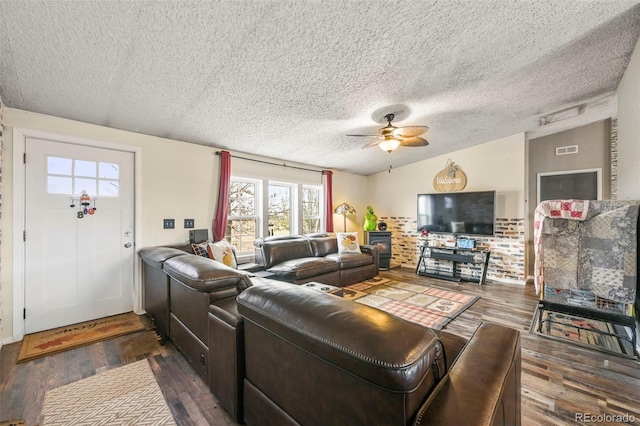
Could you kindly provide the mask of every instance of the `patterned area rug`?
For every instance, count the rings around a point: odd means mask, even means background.
[[[142,360],[46,392],[42,411],[43,424],[48,426],[71,425],[176,425],[173,417],[147,360]]]
[[[108,317],[26,335],[23,340],[17,362],[23,362],[44,356],[103,340],[146,329],[147,327],[141,317],[132,312]]]
[[[439,330],[474,303],[479,297],[446,290],[439,289],[424,285],[412,284],[389,280],[385,278],[376,277],[372,279],[344,287],[344,298],[377,308],[407,320],[430,328]]]

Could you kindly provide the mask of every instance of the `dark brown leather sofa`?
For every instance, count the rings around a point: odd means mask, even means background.
[[[273,274],[271,278],[298,284],[314,281],[336,286],[345,286],[371,278],[377,275],[379,271],[379,257],[377,248],[366,245],[360,246],[361,253],[339,253],[336,235],[332,233],[318,233],[306,235],[294,235],[269,237],[257,239],[254,243],[255,251],[255,262],[261,265],[268,273]]]
[[[238,311],[244,318],[246,377],[244,381],[244,420],[249,425],[351,425],[427,425],[520,425],[520,344],[518,331],[494,324],[483,323],[465,346],[461,338],[445,333],[437,334],[431,330],[370,307],[303,287],[278,283],[274,285],[253,287],[237,296]]]
[[[520,349],[518,331],[491,324],[483,324],[470,341],[446,332],[430,330],[375,309],[315,290],[285,282],[267,281],[208,259],[170,247],[141,249],[139,253],[143,260],[145,297],[150,288],[158,287],[152,310],[168,317],[166,334],[209,386],[212,393],[237,422],[250,424],[453,424],[520,425]],[[166,308],[157,300],[164,298]]]

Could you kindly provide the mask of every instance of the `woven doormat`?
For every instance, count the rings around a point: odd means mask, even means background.
[[[407,320],[430,328],[440,330],[479,299],[479,297],[419,284],[410,284],[379,277],[344,287],[344,298],[377,308]]]
[[[17,363],[23,362],[71,349],[99,341],[146,329],[147,327],[141,317],[132,312],[103,318],[36,333],[26,335],[23,340]]]

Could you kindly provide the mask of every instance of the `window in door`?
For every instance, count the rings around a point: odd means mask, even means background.
[[[119,165],[114,163],[90,161],[52,156],[47,156],[47,193],[51,194],[72,195],[79,195],[82,191],[86,191],[89,196],[106,196],[115,197],[119,196]]]
[[[253,254],[253,242],[258,237],[259,209],[259,194],[260,182],[255,180],[239,179],[234,178],[231,182],[230,189],[228,222],[226,232],[226,239],[235,247],[237,256]]]

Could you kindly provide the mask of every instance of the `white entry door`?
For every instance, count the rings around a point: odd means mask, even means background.
[[[133,229],[133,174],[134,154],[129,152],[37,139],[26,138],[25,211],[25,332],[30,333],[131,311],[133,306],[134,260],[135,255]],[[81,192],[86,192],[90,200],[80,200]]]

